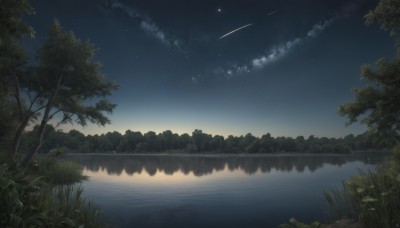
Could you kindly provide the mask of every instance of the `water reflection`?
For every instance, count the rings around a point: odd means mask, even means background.
[[[337,166],[350,162],[361,161],[366,164],[376,164],[383,161],[383,156],[377,156],[377,153],[361,153],[349,155],[266,155],[252,156],[246,155],[240,156],[218,155],[119,155],[67,155],[66,159],[73,160],[83,165],[85,169],[95,172],[104,170],[110,175],[120,175],[124,172],[129,175],[138,174],[144,172],[153,177],[157,172],[161,172],[167,175],[172,175],[177,172],[187,175],[192,172],[195,176],[211,175],[214,172],[226,169],[230,171],[241,170],[246,174],[251,175],[259,171],[263,173],[268,173],[272,170],[284,172],[289,172],[295,170],[300,173],[304,172],[307,169],[313,172],[321,168],[326,164]]]

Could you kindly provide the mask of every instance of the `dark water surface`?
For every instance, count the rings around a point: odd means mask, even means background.
[[[100,207],[108,220],[114,227],[162,228],[182,228],[191,227],[212,228],[216,227],[241,228],[276,227],[294,217],[305,222],[325,219],[327,210],[322,197],[323,192],[335,187],[340,187],[343,180],[358,174],[359,170],[374,169],[378,163],[383,162],[385,155],[374,153],[361,153],[348,155],[208,155],[68,155],[67,159],[78,161],[84,167],[84,174],[91,178],[84,182],[85,194]]]

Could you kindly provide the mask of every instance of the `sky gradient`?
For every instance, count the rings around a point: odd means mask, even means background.
[[[88,134],[98,134],[110,131],[124,132],[129,129],[142,132],[171,130],[177,133],[191,133],[195,128],[207,133],[225,135],[240,135],[248,133],[258,136],[269,132],[274,136],[316,136],[341,137],[350,133],[359,134],[367,129],[358,124],[345,128],[346,119],[336,113],[338,106],[353,99],[352,87],[362,86],[365,82],[360,81],[360,65],[367,63],[373,64],[381,57],[391,58],[394,54],[394,44],[391,38],[376,25],[365,26],[363,16],[377,5],[375,0],[326,1],[310,0],[263,1],[259,0],[195,0],[191,1],[179,0],[81,0],[31,0],[37,15],[26,17],[26,21],[37,31],[36,40],[26,42],[30,51],[38,47],[45,37],[47,29],[54,19],[58,19],[65,29],[74,31],[81,40],[90,40],[98,49],[95,59],[103,63],[103,71],[108,79],[115,81],[121,86],[109,99],[118,105],[111,117],[112,124],[105,127],[92,125],[82,128],[77,125],[62,127],[66,130],[73,128]],[[226,34],[243,26],[243,28],[222,38]]]

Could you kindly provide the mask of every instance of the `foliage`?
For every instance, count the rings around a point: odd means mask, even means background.
[[[336,188],[337,189],[332,189],[328,192],[324,192],[323,195],[324,198],[327,203],[329,208],[329,213],[328,211],[329,216],[332,221],[339,218],[357,218],[357,213],[353,207],[352,206],[351,198],[347,192],[346,193],[345,188],[340,189]]]
[[[3,149],[9,149],[11,137],[18,125],[17,120],[15,116],[16,108],[14,104],[10,99],[13,95],[13,91],[17,85],[18,77],[22,70],[21,68],[26,61],[26,56],[24,50],[21,46],[21,38],[25,36],[32,37],[34,36],[34,30],[22,21],[22,16],[28,14],[34,14],[33,10],[26,0],[0,0],[0,101],[1,105],[0,110],[0,142],[3,146]]]
[[[13,84],[16,72],[20,65],[24,63],[25,59],[25,53],[19,43],[21,38],[24,36],[34,37],[34,30],[22,21],[22,15],[35,13],[32,8],[28,3],[27,0],[1,0],[0,3],[0,99],[2,99],[10,93],[14,86]]]
[[[375,68],[370,65],[362,65],[361,72],[362,79],[367,81],[368,85],[362,88],[354,88],[353,91],[356,95],[355,101],[346,104],[339,107],[338,113],[342,116],[347,116],[349,120],[347,124],[355,123],[358,117],[362,117],[361,123],[365,124],[370,127],[371,131],[375,133],[382,144],[388,148],[391,148],[399,142],[400,124],[400,43],[398,43],[397,50],[397,54],[392,62],[383,58],[378,60]],[[392,34],[396,34],[400,28],[400,3],[396,0],[380,0],[378,5],[374,11],[370,11],[366,16],[366,23],[369,24],[376,22],[380,23],[382,28],[386,30],[390,30]]]
[[[101,216],[98,209],[94,207],[92,203],[83,198],[82,193],[82,189],[79,185],[61,186],[55,186],[46,181],[47,177],[38,175],[37,172],[33,171],[23,173],[20,169],[4,164],[0,166],[0,227],[76,227],[80,226],[89,227],[104,227],[105,225],[101,220]],[[54,167],[54,162],[46,160],[47,164],[52,163]],[[45,161],[40,164],[44,165]]]
[[[292,218],[289,220],[290,224],[283,224],[278,227],[283,228],[319,228],[321,225],[317,220],[309,225],[302,223],[298,221],[294,218]]]
[[[361,66],[361,71],[362,79],[367,80],[368,84],[363,88],[352,90],[356,95],[355,101],[348,103],[339,107],[338,113],[343,116],[347,116],[349,120],[347,124],[355,123],[360,116],[362,118],[361,123],[366,124],[370,129],[370,131],[380,143],[383,147],[392,148],[397,145],[393,152],[393,158],[385,165],[379,168],[375,171],[361,172],[359,176],[354,177],[349,180],[344,182],[343,190],[336,190],[324,194],[325,198],[331,207],[336,216],[352,216],[358,219],[367,227],[400,227],[400,146],[399,142],[400,120],[400,40],[397,40],[397,54],[392,62],[382,58],[376,62],[376,69],[368,65]],[[396,0],[380,0],[377,7],[365,16],[367,25],[377,21],[384,30],[390,31],[392,35],[397,35],[400,28],[400,2]]]
[[[15,133],[15,129],[18,124],[13,113],[14,105],[13,107],[12,103],[5,99],[0,98],[0,104],[1,102],[0,109],[0,144],[2,145],[2,149],[7,150],[9,150],[11,146],[11,142],[13,134]]]
[[[72,122],[74,117],[77,123],[85,126],[88,121],[101,125],[104,125],[110,122],[108,118],[102,114],[103,111],[110,113],[116,105],[112,104],[106,99],[101,99],[93,105],[85,105],[85,102],[96,97],[103,97],[111,95],[112,90],[118,88],[116,84],[106,80],[100,70],[101,64],[93,61],[95,50],[94,45],[89,42],[82,42],[76,38],[73,32],[69,31],[65,31],[58,21],[55,21],[49,30],[47,38],[38,50],[38,64],[28,69],[30,74],[24,74],[21,82],[21,86],[29,91],[27,95],[31,98],[31,103],[29,109],[31,115],[40,111],[45,111],[42,119],[46,122],[58,113],[62,113],[64,118],[62,118],[61,123]],[[48,111],[53,113],[46,113]]]
[[[21,137],[24,130],[30,121],[36,119],[39,114],[42,114],[41,120],[34,139],[29,147],[28,153],[22,163],[25,168],[34,156],[41,147],[47,122],[52,119],[57,115],[61,115],[59,124],[70,123],[74,121],[83,126],[87,125],[88,121],[103,126],[111,122],[103,113],[111,113],[116,105],[109,102],[105,97],[111,94],[112,90],[117,88],[116,84],[106,80],[100,69],[101,65],[97,62],[92,61],[96,50],[90,42],[82,42],[76,38],[73,32],[65,31],[59,23],[55,21],[49,31],[47,38],[37,52],[38,60],[36,64],[28,68],[26,72],[19,77],[18,87],[15,91],[16,102],[18,105],[18,115],[20,118],[20,123],[14,137],[12,149],[8,155],[13,160],[18,151]],[[20,93],[26,92],[25,97],[29,98],[26,105]],[[96,102],[92,102],[94,98],[100,98]]]
[[[109,226],[102,221],[102,217],[99,210],[95,207],[91,201],[84,199],[82,195],[84,189],[79,185],[71,185],[67,186],[58,186],[54,188],[53,193],[55,197],[53,208],[56,212],[62,213],[62,216],[70,219],[70,223],[75,227],[91,227],[95,228],[100,227],[105,227]]]
[[[355,150],[366,150],[376,148],[369,139],[369,134],[364,134],[356,136],[350,135],[340,139],[322,137],[320,138],[312,136],[305,140],[302,135],[296,138],[286,137],[272,137],[269,133],[259,137],[255,137],[249,133],[244,136],[230,136],[225,139],[223,136],[217,135],[213,136],[196,129],[191,136],[187,134],[179,135],[168,130],[158,134],[150,131],[144,134],[128,130],[123,134],[116,132],[109,132],[105,134],[97,135],[90,135],[86,136],[77,130],[72,130],[67,133],[60,131],[56,131],[51,125],[47,125],[45,134],[46,138],[39,152],[44,153],[49,153],[49,151],[65,152],[92,153],[108,153],[112,152],[125,153],[138,153],[155,152],[178,151],[189,153],[274,153],[282,152],[315,153],[330,153],[341,154],[348,153]],[[22,150],[27,148],[24,144],[30,144],[35,138],[37,127],[34,127],[33,131],[26,133],[23,138],[24,143],[20,146]]]
[[[109,119],[102,112],[111,113],[115,106],[103,98],[94,103],[87,100],[109,95],[117,87],[114,83],[106,81],[100,70],[100,64],[92,60],[95,50],[93,45],[88,42],[83,43],[75,37],[72,32],[65,32],[56,21],[49,33],[49,37],[38,52],[38,61],[29,67],[26,66],[27,57],[21,41],[22,36],[34,37],[34,30],[22,21],[22,15],[35,13],[27,0],[0,0],[0,142],[2,146],[1,150],[7,149],[10,160],[10,165],[4,164],[4,151],[0,155],[0,221],[0,227],[103,227],[104,225],[100,220],[99,211],[88,201],[82,198],[82,188],[78,186],[54,186],[54,184],[70,184],[84,179],[79,166],[70,162],[63,162],[47,159],[41,159],[30,165],[31,159],[41,146],[44,133],[47,122],[58,113],[62,113],[61,123],[75,121],[85,126],[88,121],[102,125],[109,123]],[[31,121],[36,121],[40,113],[42,118],[34,139],[29,142],[30,148],[23,162],[19,163],[18,151],[20,142],[25,129]]]
[[[64,185],[73,184],[87,179],[87,177],[82,175],[80,165],[76,163],[69,161],[58,160],[51,158],[38,158],[31,166],[36,169],[36,173],[44,177],[48,183],[55,185]]]
[[[399,114],[400,116],[400,58],[396,58],[392,63],[384,59],[379,60],[377,63],[377,70],[373,70],[370,65],[363,65],[361,73],[364,79],[369,81],[370,85],[360,89],[353,89],[353,91],[356,95],[356,100],[350,103],[340,106],[339,110],[339,114],[343,116],[348,116],[349,120],[348,125],[356,121],[358,117],[365,113],[370,113],[363,118],[361,122],[369,126],[375,132],[379,135],[381,139],[386,139],[383,143],[384,143],[389,147],[391,147],[397,143],[399,139],[400,123]],[[391,139],[390,141],[386,140]]]
[[[400,160],[398,159],[400,152],[400,147],[397,147],[394,152],[394,158],[390,160],[390,163],[380,167],[375,171],[361,172],[359,176],[356,176],[344,182],[344,186],[343,191],[336,190],[329,193],[325,193],[325,197],[331,208],[335,212],[335,216],[351,216],[358,219],[363,223],[365,227],[396,227],[400,225]]]
[[[389,32],[393,35],[396,35],[398,31],[399,33],[400,27],[400,10],[399,12],[400,5],[399,1],[395,0],[380,0],[378,5],[374,10],[369,12],[365,17],[366,21],[367,24],[371,24],[375,22],[381,24],[381,28],[387,31],[391,31]]]

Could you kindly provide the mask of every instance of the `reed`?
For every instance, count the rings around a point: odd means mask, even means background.
[[[38,159],[39,175],[43,175],[49,182],[55,185],[65,185],[77,183],[88,178],[82,174],[82,169],[80,165],[76,163],[70,161],[51,159],[48,158]]]
[[[83,179],[80,166],[72,162],[48,160],[40,160],[28,169],[23,171],[14,165],[9,165],[3,162],[0,163],[0,227],[107,227],[107,224],[103,222],[103,218],[98,208],[95,207],[92,202],[84,198],[82,186],[78,184],[66,185],[68,183],[76,183]],[[59,183],[64,185],[57,185]]]
[[[379,166],[375,171],[360,172],[360,174],[344,182],[342,189],[333,190],[324,194],[324,197],[330,208],[330,210],[334,218],[338,218],[346,216],[351,217],[363,223],[364,227],[370,228],[383,227],[400,227],[400,148],[399,146],[394,149],[391,160],[390,158],[387,164]]]

